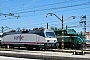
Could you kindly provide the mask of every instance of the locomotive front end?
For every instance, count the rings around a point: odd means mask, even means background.
[[[45,48],[49,48],[53,49],[54,48],[58,48],[59,44],[57,43],[57,39],[55,34],[54,31],[50,30],[47,30],[43,33],[45,33],[45,37],[46,43],[44,44],[45,46]]]

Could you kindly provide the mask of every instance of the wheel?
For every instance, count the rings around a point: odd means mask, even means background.
[[[44,50],[47,50],[46,47],[47,44],[44,44]]]
[[[36,46],[36,50],[40,50],[39,46]]]
[[[33,50],[33,46],[28,45],[26,48],[29,50]]]

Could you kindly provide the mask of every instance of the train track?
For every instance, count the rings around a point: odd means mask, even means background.
[[[61,52],[68,53],[72,53],[76,51],[83,51],[81,50],[68,50],[56,49],[51,49],[43,50],[45,49],[39,50],[34,49],[32,50],[27,50],[27,49],[23,47],[24,48],[14,48],[12,49],[0,48],[1,51],[14,51],[19,52],[23,52],[36,51],[44,51],[57,52]],[[90,54],[90,48],[85,49],[83,50],[85,54]]]

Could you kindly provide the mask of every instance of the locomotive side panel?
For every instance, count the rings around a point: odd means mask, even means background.
[[[3,37],[2,40],[2,44],[31,44],[44,43],[45,42],[45,38],[43,37],[38,36],[40,35],[30,34],[14,34],[12,35],[8,35]]]

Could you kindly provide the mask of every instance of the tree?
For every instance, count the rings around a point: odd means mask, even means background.
[[[50,29],[53,30],[58,30],[58,28],[53,26],[51,26]]]

